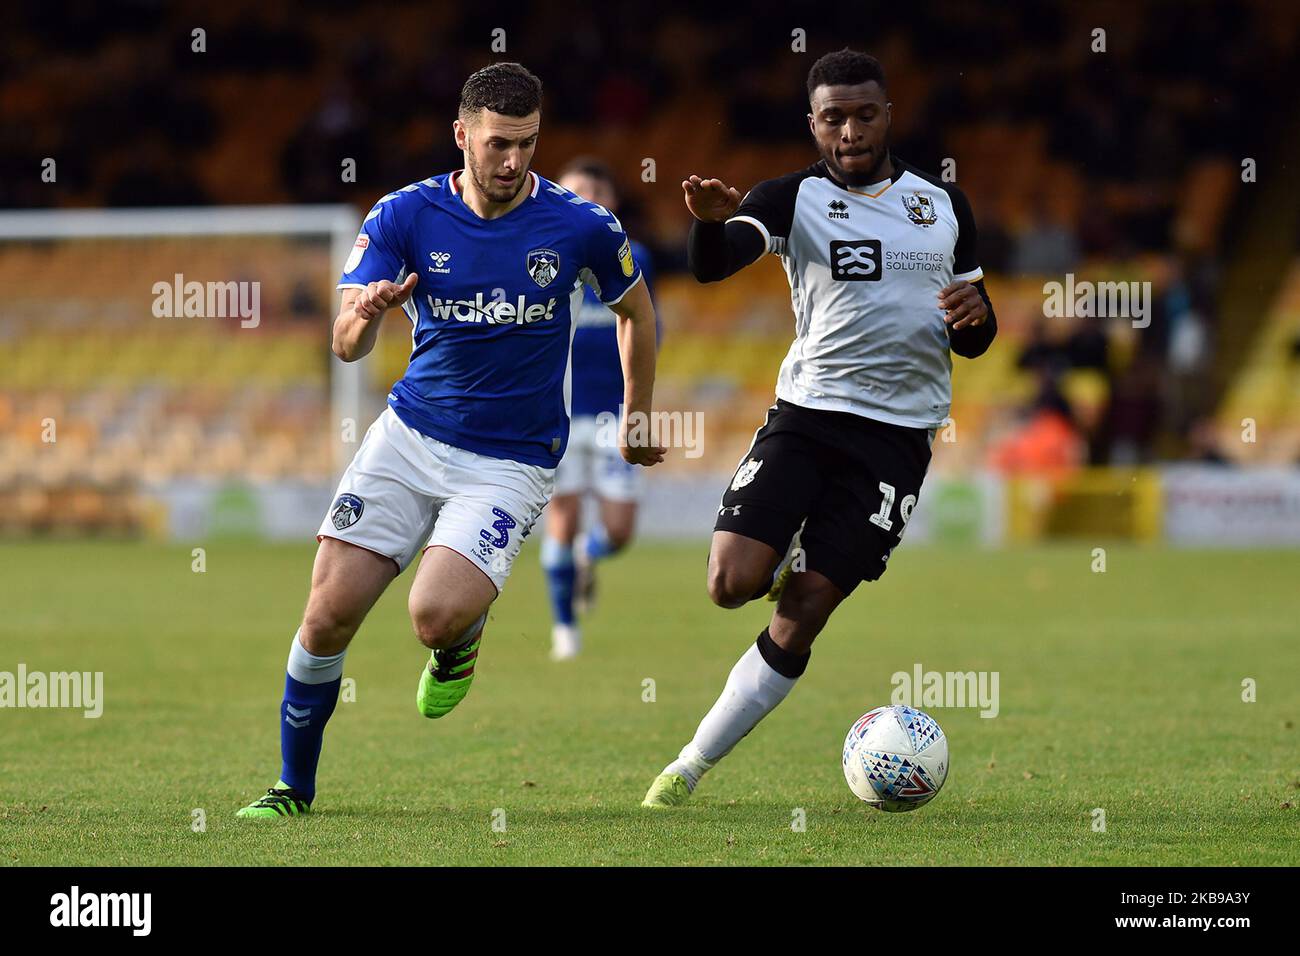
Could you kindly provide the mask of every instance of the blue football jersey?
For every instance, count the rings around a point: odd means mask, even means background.
[[[605,412],[617,412],[624,398],[624,384],[617,338],[617,316],[603,304],[589,286],[574,317],[576,327],[572,345],[572,416],[595,416]],[[632,239],[630,243],[633,256],[652,295],[652,274],[649,268],[650,256],[641,244]]]
[[[423,180],[381,198],[365,219],[338,287],[357,288],[382,279],[400,283],[412,272],[420,278],[404,310],[412,325],[413,348],[406,373],[392,388],[387,401],[402,421],[428,437],[484,455],[554,468],[563,455],[568,441],[572,318],[588,285],[603,304],[616,304],[641,277],[628,237],[614,214],[531,172],[526,199],[504,216],[484,221],[465,204],[457,183],[459,171]]]

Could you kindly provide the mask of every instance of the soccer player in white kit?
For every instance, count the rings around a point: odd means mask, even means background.
[[[951,352],[973,359],[989,348],[997,328],[977,261],[975,219],[961,190],[904,164],[889,152],[890,112],[883,69],[873,57],[846,49],[820,58],[808,74],[809,127],[822,159],[806,169],[757,184],[745,198],[718,180],[691,176],[682,186],[694,218],[687,251],[691,269],[700,282],[723,280],[768,252],[779,256],[789,279],[797,334],[777,376],[776,400],[721,500],[709,557],[708,590],[714,603],[730,609],[767,594],[777,602],[770,624],[734,666],[717,701],[701,721],[692,740],[653,782],[642,804],[656,809],[684,803],[706,773],[787,696],[807,667],[813,642],[837,606],[862,582],[880,578],[918,499],[935,431],[948,415],[951,399]]]

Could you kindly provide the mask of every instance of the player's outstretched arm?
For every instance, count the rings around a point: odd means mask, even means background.
[[[721,223],[732,216],[741,203],[742,197],[734,187],[728,187],[720,179],[703,179],[695,174],[682,182],[687,208],[698,221]]]
[[[702,282],[720,281],[760,258],[766,248],[764,237],[754,227],[742,222],[726,223],[727,219],[735,214],[741,203],[741,196],[737,190],[716,179],[703,179],[694,175],[682,182],[686,204],[694,219],[688,238],[687,254],[688,266],[695,277]]]
[[[390,308],[403,305],[411,297],[419,276],[412,272],[401,285],[385,280],[370,283],[363,289],[344,289],[340,311],[334,322],[332,337],[332,351],[345,362],[357,361],[373,349],[384,312]]]
[[[651,431],[649,425],[652,406],[657,345],[656,314],[645,282],[643,278],[631,287],[620,301],[609,306],[618,316],[617,336],[625,386],[623,419],[620,423],[620,450],[625,460],[631,463],[649,466],[664,460],[665,448],[654,445],[650,440]]]

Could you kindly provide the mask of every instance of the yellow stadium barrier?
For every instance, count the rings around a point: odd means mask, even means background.
[[[1117,538],[1145,542],[1157,540],[1161,534],[1162,496],[1159,475],[1155,469],[1093,468],[1063,478],[1019,477],[1007,480],[1006,525],[1008,541],[1027,543],[1055,537]]]

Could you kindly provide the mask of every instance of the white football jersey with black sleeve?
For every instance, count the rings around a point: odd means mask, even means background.
[[[768,252],[779,255],[789,280],[797,333],[779,371],[777,397],[807,408],[844,411],[892,424],[929,429],[943,424],[951,405],[951,363],[948,330],[937,294],[954,280],[976,281],[983,276],[976,257],[976,229],[969,203],[960,190],[894,159],[894,178],[865,188],[847,188],[830,177],[824,162],[754,186],[730,221],[748,222],[762,234]]]

